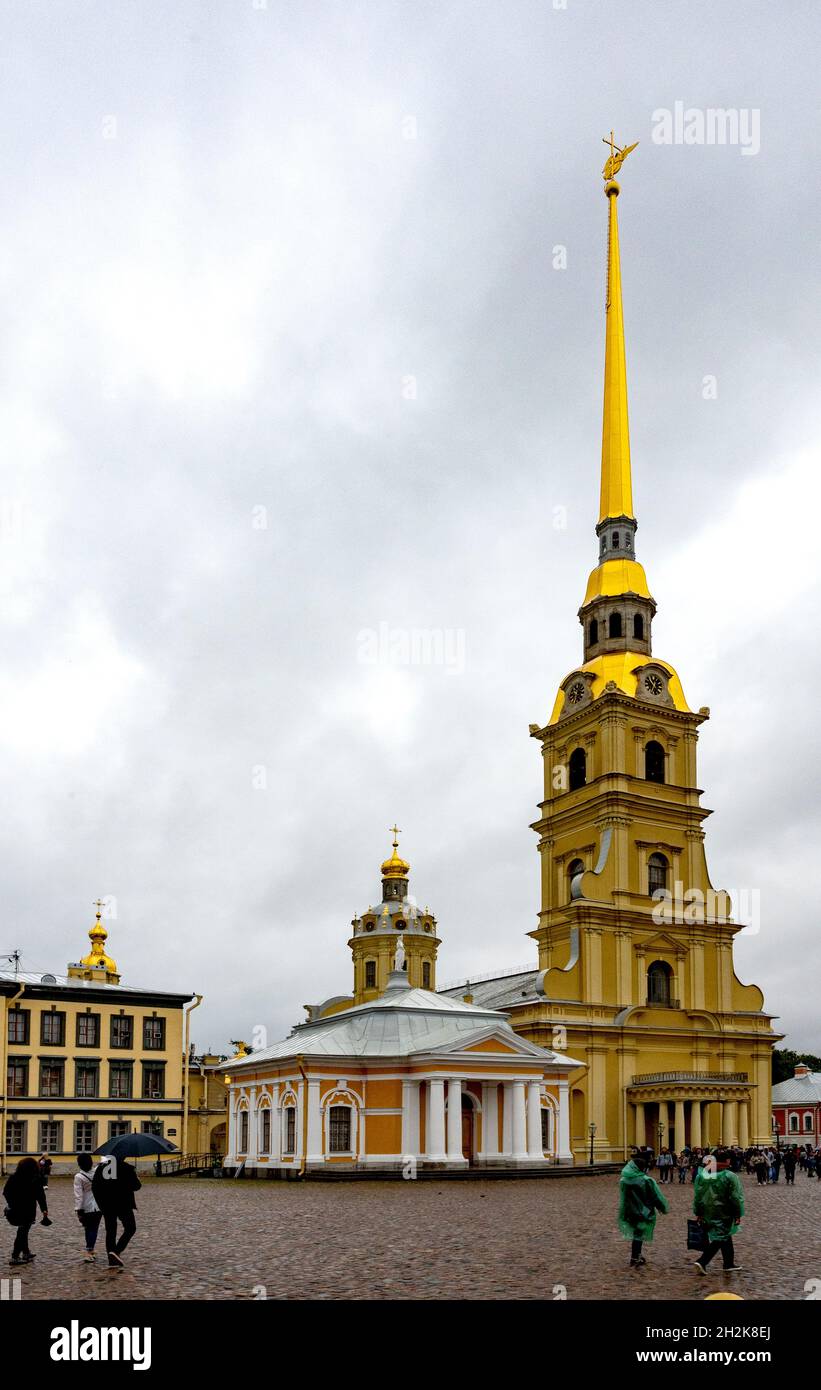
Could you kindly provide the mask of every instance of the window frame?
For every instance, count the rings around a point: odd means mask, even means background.
[[[108,1095],[109,1099],[128,1100],[134,1099],[134,1065],[133,1060],[127,1061],[112,1060],[109,1062]],[[115,1071],[128,1076],[128,1090],[126,1094],[120,1089],[115,1091],[113,1083]]]
[[[48,1099],[65,1098],[66,1070],[66,1060],[61,1058],[41,1058],[40,1062],[38,1082],[38,1099]],[[45,1075],[46,1071],[58,1073],[60,1083],[59,1090],[44,1089],[45,1081]]]
[[[43,1009],[40,1016],[40,1045],[47,1047],[66,1047],[66,1010],[50,1009]],[[60,1040],[46,1037],[46,1021],[52,1023],[56,1020],[59,1025]]]
[[[112,1015],[110,1020],[109,1041],[111,1050],[122,1051],[132,1051],[134,1047],[134,1039],[135,1033],[134,1028],[135,1016],[123,1013]],[[128,1024],[130,1028],[128,1041],[115,1041],[115,1024]]]
[[[98,1048],[101,1046],[102,1028],[101,1014],[89,1011],[76,1014],[75,1039],[75,1046],[79,1048],[86,1047]],[[91,1041],[83,1041],[80,1036],[81,1030],[81,1024],[86,1024],[95,1021],[95,1038]]]
[[[142,1051],[147,1052],[162,1052],[166,1050],[166,1017],[161,1015],[150,1015],[143,1018],[142,1036],[143,1042]],[[159,1024],[160,1043],[149,1041],[149,1031]]]
[[[9,1008],[7,1014],[7,1046],[30,1046],[31,1026],[31,1009]],[[22,1020],[23,1030],[23,1037],[12,1037],[12,1025],[17,1023],[18,1019]]]

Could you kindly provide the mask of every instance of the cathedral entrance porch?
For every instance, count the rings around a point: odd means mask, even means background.
[[[746,1146],[750,1143],[752,1095],[747,1073],[714,1073],[672,1072],[635,1076],[627,1091],[629,1115],[627,1143],[640,1147],[644,1144],[657,1152],[662,1148],[680,1151],[683,1147],[704,1148],[721,1144]]]

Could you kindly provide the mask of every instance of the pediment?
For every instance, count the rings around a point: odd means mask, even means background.
[[[675,938],[664,932],[661,932],[651,938],[635,944],[634,949],[643,954],[663,952],[675,954],[686,954],[689,948],[684,942]]]

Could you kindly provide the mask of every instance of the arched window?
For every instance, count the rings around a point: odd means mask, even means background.
[[[575,877],[584,871],[584,864],[581,859],[577,858],[571,861],[567,868],[568,890],[568,900],[572,899],[572,884]]]
[[[657,960],[652,963],[648,969],[647,982],[648,986],[647,999],[649,1004],[668,1006],[672,1003],[672,986],[673,974],[671,966],[665,962]]]
[[[422,988],[428,990],[431,988],[431,966],[429,961],[424,961],[422,967]]]
[[[598,642],[598,622],[595,618],[591,620],[589,630],[589,639],[590,645],[596,645]]]
[[[797,1133],[799,1128],[798,1118],[798,1114],[791,1113],[789,1116],[789,1131],[792,1133]]]
[[[569,757],[569,790],[574,790],[586,785],[586,754],[583,748],[575,748]]]
[[[622,638],[622,618],[621,614],[617,612],[612,612],[609,617],[608,630],[610,638]]]
[[[294,1155],[296,1147],[296,1109],[293,1103],[283,1110],[283,1155]]]
[[[376,960],[366,960],[365,965],[365,989],[371,989],[376,987]]]
[[[259,1152],[263,1155],[268,1155],[271,1151],[271,1110],[269,1105],[265,1105],[259,1112]]]
[[[615,531],[612,536],[612,545],[613,549],[618,549],[620,545],[620,539],[619,532]]]
[[[248,1152],[249,1140],[249,1115],[247,1109],[243,1109],[240,1113],[239,1118],[239,1152],[244,1154]]]
[[[644,638],[644,619],[642,614],[635,614],[633,621],[633,634],[636,639],[643,640]]]
[[[665,753],[661,744],[654,740],[650,740],[645,747],[645,779],[661,784],[665,782]]]
[[[654,853],[649,856],[648,867],[648,892],[651,896],[659,890],[666,890],[669,865],[667,858],[662,854]]]
[[[813,1131],[813,1118],[812,1113],[804,1113],[804,1128],[805,1132],[812,1133]]]

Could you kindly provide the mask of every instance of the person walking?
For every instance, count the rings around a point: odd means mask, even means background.
[[[51,1159],[48,1154],[44,1151],[38,1160],[38,1167],[40,1176],[44,1190],[47,1191],[49,1183],[49,1179],[53,1164]]]
[[[37,1161],[32,1157],[25,1157],[20,1160],[3,1188],[3,1196],[7,1204],[6,1217],[9,1223],[17,1228],[10,1265],[15,1266],[31,1262],[35,1257],[29,1249],[28,1238],[31,1227],[35,1222],[38,1205],[45,1221],[48,1217],[47,1199]]]
[[[679,1154],[677,1167],[678,1171],[678,1179],[679,1185],[685,1184],[690,1163],[690,1157],[689,1152],[684,1150]]]
[[[783,1161],[785,1184],[790,1185],[794,1185],[797,1159],[795,1148],[785,1150]]]
[[[707,1241],[706,1247],[693,1265],[697,1273],[705,1275],[707,1266],[718,1251],[722,1251],[724,1272],[735,1272],[741,1268],[736,1262],[732,1236],[737,1233],[744,1211],[743,1189],[739,1176],[730,1169],[730,1157],[726,1149],[718,1149],[715,1154],[716,1171],[702,1170],[697,1179],[694,1192],[693,1212],[704,1228]]]
[[[633,1155],[621,1172],[619,1191],[618,1223],[623,1236],[632,1241],[630,1267],[635,1268],[648,1263],[642,1253],[643,1242],[652,1242],[657,1212],[667,1213],[668,1204],[658,1185],[647,1173],[648,1161],[646,1155],[640,1152]]]
[[[124,1160],[112,1156],[103,1160],[97,1167],[92,1179],[92,1192],[105,1224],[106,1247],[109,1269],[123,1269],[123,1262],[120,1256],[136,1233],[136,1220],[134,1214],[136,1207],[135,1194],[142,1186],[134,1167]],[[117,1233],[118,1220],[122,1227],[122,1233],[118,1240]]]
[[[74,1176],[73,1187],[75,1209],[85,1234],[84,1257],[85,1262],[92,1263],[96,1260],[95,1247],[102,1215],[93,1195],[92,1183],[95,1166],[91,1155],[86,1153],[77,1154],[78,1169]]]

